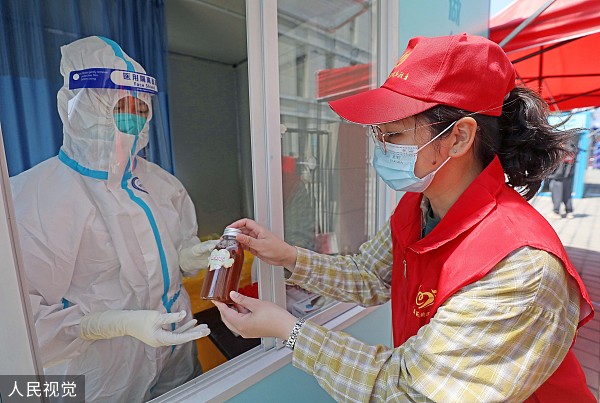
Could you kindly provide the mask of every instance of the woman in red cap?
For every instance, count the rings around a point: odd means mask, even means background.
[[[289,281],[306,289],[344,301],[355,302],[365,306],[382,304],[391,299],[394,348],[367,345],[343,333],[329,331],[308,321],[298,320],[285,310],[269,302],[233,295],[237,310],[217,303],[225,323],[244,337],[280,337],[293,349],[293,364],[312,375],[336,400],[353,401],[594,401],[583,372],[571,349],[578,328],[593,317],[593,307],[583,284],[552,227],[527,201],[536,193],[542,181],[562,159],[570,132],[560,132],[547,123],[548,106],[533,91],[515,86],[515,70],[500,46],[484,38],[465,35],[413,39],[382,87],[330,103],[332,109],[344,119],[369,126],[376,145],[373,164],[379,176],[394,190],[406,191],[388,223],[353,256],[326,256],[289,245],[252,220],[244,219],[231,225],[244,230],[237,240],[264,261],[293,271]]]

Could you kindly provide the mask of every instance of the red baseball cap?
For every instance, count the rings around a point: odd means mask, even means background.
[[[495,43],[483,37],[464,34],[436,37],[417,37],[410,40],[405,51],[383,85],[379,88],[329,102],[330,107],[345,120],[361,124],[380,124],[399,120],[415,115],[440,104],[492,116],[500,116],[505,97],[515,86],[515,69],[504,51]]]

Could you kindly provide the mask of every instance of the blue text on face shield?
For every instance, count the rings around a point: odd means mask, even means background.
[[[115,113],[114,116],[115,124],[118,130],[124,133],[134,135],[138,135],[141,131],[146,123],[147,119],[144,117],[135,114],[127,113]]]

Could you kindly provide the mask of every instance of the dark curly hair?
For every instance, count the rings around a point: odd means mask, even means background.
[[[479,114],[444,105],[438,105],[418,115],[417,119],[429,123],[440,122],[449,124],[465,116],[470,116],[476,120],[478,126],[474,142],[475,155],[483,167],[487,166],[497,154],[507,177],[507,183],[514,188],[528,201],[538,192],[542,182],[557,166],[569,150],[568,145],[581,129],[558,130],[564,121],[554,126],[548,123],[549,110],[545,101],[535,92],[525,87],[517,86],[510,93],[504,103],[501,115],[497,117]],[[432,138],[438,133],[432,133]],[[446,133],[442,138],[450,134]]]

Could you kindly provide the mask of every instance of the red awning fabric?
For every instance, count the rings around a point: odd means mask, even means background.
[[[541,94],[553,110],[567,110],[584,107],[600,107],[600,0],[557,0],[503,47],[515,65],[519,77],[523,83]],[[518,0],[490,20],[490,39],[499,43],[524,21],[545,4],[548,0]]]

